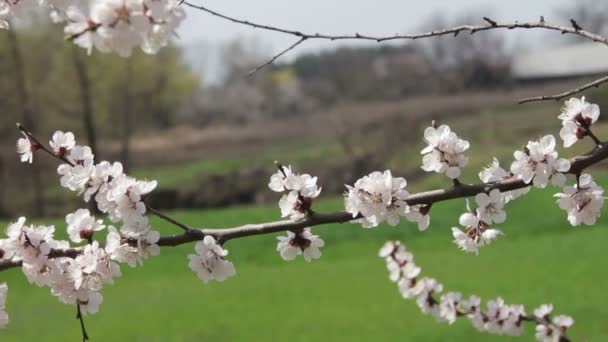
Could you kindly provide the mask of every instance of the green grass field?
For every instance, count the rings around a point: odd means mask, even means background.
[[[106,286],[103,291],[104,298],[100,313],[85,318],[92,341],[351,341],[495,341],[532,340],[534,327],[529,325],[522,339],[494,336],[476,332],[465,319],[449,326],[420,313],[414,302],[401,299],[395,285],[389,282],[383,261],[375,255],[386,239],[400,239],[413,251],[424,275],[437,278],[450,290],[462,291],[464,295],[478,294],[485,300],[503,296],[508,303],[524,303],[529,311],[541,303],[552,302],[557,312],[572,315],[576,322],[570,334],[574,341],[608,341],[608,277],[605,265],[608,236],[608,220],[605,216],[595,227],[570,227],[551,197],[556,188],[543,191],[535,191],[508,206],[508,221],[499,227],[507,234],[493,245],[482,249],[479,256],[464,254],[453,245],[450,230],[465,206],[464,200],[445,202],[433,207],[431,228],[426,232],[418,232],[414,225],[404,222],[397,228],[385,227],[365,230],[354,224],[321,226],[315,230],[327,241],[323,257],[309,264],[300,259],[285,263],[275,251],[276,241],[273,235],[232,241],[228,244],[229,258],[237,266],[237,276],[222,283],[204,284],[188,269],[186,255],[192,251],[193,245],[162,249],[161,256],[149,260],[142,268],[133,269],[123,266],[123,275],[114,286]],[[0,274],[0,281],[9,283],[8,311],[11,318],[9,326],[0,332],[0,341],[79,341],[80,333],[74,307],[59,303],[46,289],[29,285],[18,268]],[[175,216],[195,226],[220,227],[278,219],[278,208],[242,208],[195,212],[174,212]],[[341,209],[341,200],[331,200],[317,204],[317,211]],[[176,229],[156,219],[152,223],[164,234],[179,233]],[[608,185],[608,176],[598,177],[600,184]],[[58,230],[64,230],[65,224],[58,223]]]

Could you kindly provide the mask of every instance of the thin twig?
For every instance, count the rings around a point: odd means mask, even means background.
[[[406,34],[397,34],[386,36],[374,36],[357,33],[351,34],[337,35],[317,33],[310,33],[257,23],[229,16],[213,10],[205,6],[183,1],[184,5],[200,10],[217,17],[238,24],[249,26],[253,28],[276,32],[301,38],[295,44],[272,57],[272,59],[256,68],[251,75],[275,61],[288,51],[292,50],[300,44],[309,39],[328,40],[332,41],[341,40],[363,40],[381,42],[395,40],[411,40],[448,35],[456,36],[462,32],[469,32],[473,34],[478,32],[499,29],[513,30],[518,29],[541,29],[555,31],[565,34],[572,34],[580,36],[592,41],[608,45],[608,37],[585,30],[574,20],[570,21],[571,26],[565,26],[547,23],[542,15],[538,22],[522,22],[500,23],[488,17],[482,17],[487,24],[483,25],[463,25],[420,33]],[[522,104],[530,102],[552,100],[560,100],[564,98],[581,92],[592,87],[596,87],[608,81],[608,77],[604,77],[593,82],[557,95],[533,97],[523,99],[518,103]]]
[[[288,29],[270,25],[260,24],[245,20],[229,16],[213,10],[205,6],[194,4],[188,1],[183,1],[184,5],[203,11],[217,17],[239,24],[249,26],[254,28],[286,34],[301,38],[325,40],[366,40],[380,42],[394,40],[410,40],[430,37],[456,34],[464,31],[468,31],[472,33],[489,30],[498,29],[541,29],[558,31],[564,34],[568,33],[575,34],[593,41],[603,43],[608,45],[608,37],[603,36],[595,33],[573,27],[550,24],[544,21],[534,22],[525,22],[499,23],[485,16],[484,19],[488,24],[482,25],[463,25],[426,32],[409,34],[397,34],[386,36],[374,36],[357,33],[352,34],[336,35],[317,33],[307,33],[300,31]]]
[[[76,165],[73,163],[64,156],[57,155],[43,144],[28,130],[22,124],[18,123],[16,125],[19,130],[29,138],[31,142],[33,142],[36,149],[40,149],[41,150],[53,157],[59,159],[59,160],[72,166],[72,167]]]
[[[519,104],[522,104],[531,102],[551,100],[559,101],[567,97],[577,94],[594,87],[598,87],[604,83],[608,82],[608,76],[605,76],[594,81],[583,85],[577,88],[572,89],[558,94],[546,96],[542,96],[526,98],[519,101]]]
[[[187,225],[172,218],[158,210],[153,208],[146,203],[146,207],[148,211],[149,211],[160,218],[180,228],[186,232],[190,232],[194,229],[192,228]]]
[[[89,339],[84,322],[84,319],[81,311],[80,304],[76,304],[77,308],[77,314],[76,318],[80,321],[81,330],[82,334],[82,342],[90,341],[89,340]]]
[[[291,45],[287,48],[276,54],[270,59],[264,63],[258,66],[253,70],[249,72],[247,76],[250,77],[257,73],[260,70],[273,63],[279,58],[288,52],[294,49],[308,39],[307,37],[303,37]]]

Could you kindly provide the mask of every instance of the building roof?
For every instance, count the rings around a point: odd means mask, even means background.
[[[572,77],[593,75],[608,72],[608,47],[602,43],[582,43],[553,48],[546,48],[538,50],[533,50],[520,53],[514,56],[512,66],[513,74],[516,79],[535,79]]]

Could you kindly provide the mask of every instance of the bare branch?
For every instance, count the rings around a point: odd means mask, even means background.
[[[279,58],[290,51],[294,49],[308,39],[307,37],[303,37],[291,45],[287,48],[276,54],[270,59],[264,63],[258,66],[247,75],[249,77],[253,76],[255,73],[276,61]]]
[[[593,41],[602,43],[608,45],[608,37],[604,36],[578,28],[551,24],[544,21],[534,22],[525,22],[499,23],[487,17],[483,18],[489,24],[485,25],[463,25],[421,33],[407,34],[398,34],[387,36],[375,36],[360,34],[359,33],[342,35],[336,35],[317,33],[307,33],[300,31],[292,30],[270,25],[259,24],[245,20],[232,17],[210,9],[202,5],[198,5],[185,1],[182,3],[188,6],[205,12],[217,17],[239,24],[249,26],[254,28],[266,30],[294,36],[301,38],[325,40],[366,40],[380,42],[394,40],[411,40],[431,37],[457,34],[464,31],[474,33],[482,31],[497,29],[541,29],[557,31],[563,34],[575,34]]]
[[[449,35],[457,36],[460,32],[469,32],[473,34],[478,32],[499,29],[513,30],[518,29],[541,29],[559,32],[563,34],[573,34],[592,41],[608,45],[608,37],[592,32],[584,30],[574,19],[570,20],[571,26],[564,26],[547,23],[542,15],[538,22],[522,22],[500,23],[488,17],[482,17],[487,24],[483,25],[463,25],[420,33],[406,34],[396,34],[388,36],[374,36],[357,33],[341,35],[336,35],[317,33],[307,33],[300,31],[287,29],[275,26],[260,24],[226,15],[213,10],[201,5],[194,4],[184,0],[183,4],[237,24],[249,26],[253,28],[276,32],[301,38],[297,42],[274,56],[270,60],[256,68],[250,75],[255,73],[270,64],[308,39],[328,40],[332,41],[339,40],[365,40],[379,42],[395,40],[412,40]],[[580,87],[557,95],[526,98],[519,101],[520,104],[537,101],[554,100],[559,100],[599,85],[608,81],[608,76]]]
[[[146,203],[146,206],[147,210],[164,220],[182,229],[186,232],[193,230],[192,228],[185,224],[176,220],[161,212],[151,207]]]
[[[89,339],[84,322],[84,319],[81,310],[80,304],[76,304],[77,308],[77,312],[76,319],[78,319],[80,323],[81,330],[82,336],[82,341],[85,342],[89,341]]]
[[[559,101],[567,97],[577,94],[594,87],[598,87],[604,83],[608,82],[608,76],[605,76],[594,81],[583,85],[577,88],[566,91],[562,93],[557,94],[548,96],[542,96],[526,98],[519,101],[519,104],[522,104],[531,102],[551,100]]]

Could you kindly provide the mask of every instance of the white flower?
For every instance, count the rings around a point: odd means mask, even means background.
[[[63,156],[75,147],[75,138],[73,133],[69,132],[65,133],[61,131],[56,131],[53,135],[49,143],[55,154],[59,156]]]
[[[435,299],[434,301],[433,295],[441,293],[443,290],[443,285],[436,280],[432,278],[422,278],[415,286],[416,290],[415,291],[417,298],[416,302],[419,307],[424,314],[430,314],[436,317],[439,317],[438,312],[439,306]]]
[[[303,255],[304,259],[309,262],[313,259],[317,259],[321,257],[321,253],[320,248],[324,247],[324,241],[317,236],[312,234],[310,228],[305,228],[304,230],[296,232],[288,231],[286,236],[281,236],[277,238],[279,241],[277,246],[277,250],[283,259],[287,261],[294,260],[297,255]]]
[[[533,182],[534,186],[538,188],[545,188],[550,180],[554,186],[562,186],[566,180],[564,173],[570,170],[570,161],[566,159],[558,159],[558,154],[555,150],[555,138],[551,135],[546,135],[538,141],[531,141],[527,144],[526,151],[515,151],[514,156],[516,160],[511,164],[511,172],[526,183]]]
[[[469,142],[461,139],[446,125],[443,125],[437,128],[429,127],[424,131],[424,138],[429,145],[420,152],[424,155],[422,169],[428,172],[433,171],[439,173],[444,173],[450,178],[455,179],[459,177],[461,172],[461,168],[467,164],[468,159],[463,153],[470,147]]]
[[[21,162],[25,162],[32,163],[33,161],[33,156],[34,152],[38,149],[37,145],[33,144],[32,143],[29,138],[26,134],[22,132],[23,138],[18,139],[17,144],[17,152],[20,154]]]
[[[345,205],[346,211],[352,214],[353,218],[360,215],[364,217],[358,221],[366,228],[375,227],[386,220],[388,224],[394,226],[398,224],[401,216],[406,216],[408,209],[405,199],[410,195],[405,189],[407,183],[404,178],[396,178],[392,177],[391,172],[388,170],[383,173],[379,172],[374,172],[358,180],[353,187],[347,185],[348,192],[345,198]],[[415,217],[413,213],[411,218]]]
[[[462,298],[461,293],[455,292],[449,292],[441,297],[439,307],[439,316],[444,320],[448,321],[449,324],[453,324],[457,318],[458,312],[458,306]]]
[[[89,210],[85,209],[80,209],[75,212],[71,213],[66,216],[66,221],[68,225],[67,230],[69,237],[73,242],[78,243],[91,238],[95,231],[103,230],[105,227],[102,220],[95,220],[95,217],[91,216]]]
[[[86,49],[90,53],[93,47],[103,52],[113,51],[124,57],[130,56],[133,49],[138,46],[146,53],[154,54],[162,47],[166,45],[171,37],[176,36],[176,30],[185,16],[185,12],[176,0],[105,0],[92,2],[87,14],[74,6],[68,6],[64,15],[58,17],[65,17],[67,25],[64,30],[72,38],[76,44]]]
[[[100,248],[98,241],[93,241],[93,243],[86,246],[82,254],[75,259],[70,270],[71,277],[74,281],[74,288],[77,290],[84,288],[95,292],[101,290],[103,283],[113,284],[113,278],[120,276],[121,274],[119,266],[115,263],[111,261],[111,255],[102,248]]]
[[[215,242],[215,239],[208,234],[203,240],[198,242],[195,247],[196,254],[189,254],[189,267],[197,274],[200,279],[206,283],[211,280],[223,281],[228,278],[235,275],[236,272],[233,264],[225,259],[228,253],[228,252]]]
[[[514,178],[514,176],[499,166],[499,162],[495,157],[492,163],[485,168],[479,173],[479,179],[485,183],[497,182]],[[519,197],[528,193],[530,189],[528,186],[524,188],[510,191],[502,193],[505,203],[507,203]]]
[[[270,189],[276,192],[288,192],[281,197],[279,202],[279,206],[281,210],[282,217],[289,217],[292,219],[299,219],[304,217],[311,209],[313,199],[319,196],[321,188],[317,186],[317,177],[313,177],[307,174],[294,174],[289,166],[286,167],[279,164],[279,171],[271,176],[270,181],[268,185]]]
[[[114,226],[109,226],[105,249],[108,254],[110,254],[112,259],[121,263],[126,263],[131,267],[135,267],[138,265],[142,265],[144,260],[149,256],[157,256],[160,252],[160,248],[157,244],[160,238],[159,232],[150,230],[136,234],[121,235]]]
[[[501,193],[498,189],[494,189],[488,194],[484,193],[480,193],[476,195],[475,199],[478,205],[477,212],[479,216],[480,220],[486,222],[487,224],[498,223],[503,223],[506,219],[506,214],[503,209],[504,205],[504,201]]]
[[[584,174],[579,177],[578,183],[573,186],[564,186],[563,193],[559,193],[554,196],[558,198],[559,207],[568,213],[568,220],[572,226],[577,226],[581,224],[590,225],[594,225],[601,214],[601,210],[604,204],[603,189],[595,183],[590,174]]]
[[[574,321],[570,316],[563,315],[559,315],[553,318],[553,324],[565,330],[573,325]]]
[[[78,300],[82,314],[94,314],[99,311],[99,307],[103,301],[103,297],[100,293],[96,292],[87,292],[83,299]]]
[[[2,283],[1,285],[0,283],[0,328],[4,327],[8,324],[9,320],[8,314],[6,313],[5,308],[6,300],[8,291],[8,287],[6,283]]]
[[[455,240],[454,241],[461,249],[467,252],[478,254],[479,248],[489,244],[495,240],[498,236],[503,234],[501,231],[490,227],[486,222],[482,221],[476,216],[471,213],[463,213],[459,220],[461,225],[467,228],[466,232],[464,232],[460,229],[456,227],[451,228]]]
[[[67,157],[72,163],[77,165],[92,166],[94,160],[94,156],[90,147],[88,146],[74,146]]]
[[[543,304],[538,308],[534,310],[534,316],[540,319],[548,319],[549,315],[550,315],[553,309],[553,305],[549,304]]]
[[[72,191],[76,191],[83,192],[86,190],[86,184],[90,181],[91,175],[94,170],[92,163],[88,163],[87,165],[83,165],[79,164],[72,166],[68,164],[62,164],[58,166],[57,172],[61,176],[60,181],[61,186],[68,189]]]
[[[560,131],[560,136],[564,142],[564,147],[570,147],[579,140],[587,136],[589,127],[598,120],[600,113],[600,109],[598,105],[589,103],[585,101],[585,97],[580,98],[582,99],[572,98],[565,102],[565,104],[558,118],[562,120],[563,127]]]
[[[422,231],[426,230],[430,224],[430,217],[429,212],[431,207],[427,205],[415,205],[413,206],[408,206],[405,213],[405,216],[410,222],[417,223],[419,230]]]

